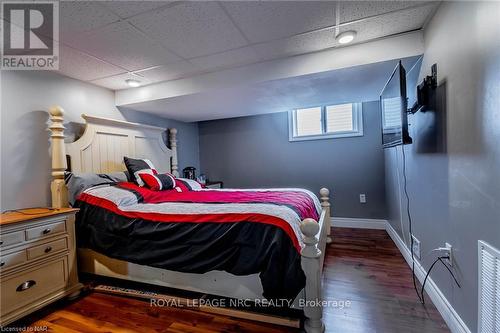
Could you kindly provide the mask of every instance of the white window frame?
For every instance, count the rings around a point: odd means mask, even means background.
[[[298,136],[297,133],[296,110],[301,108],[294,109],[289,111],[289,142],[299,141],[316,140],[338,138],[356,137],[363,136],[363,124],[362,103],[351,103],[353,111],[353,131],[326,132],[326,107],[331,106],[335,106],[335,104],[330,104],[321,106],[321,112],[322,132],[321,134],[302,136]],[[303,107],[307,109],[312,107]],[[319,106],[311,106],[315,108]],[[341,104],[347,104],[346,102]]]

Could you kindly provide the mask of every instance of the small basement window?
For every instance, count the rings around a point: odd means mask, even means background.
[[[347,137],[362,136],[363,132],[362,107],[361,103],[350,103],[346,104],[330,105],[307,108],[303,108],[292,110],[289,114],[289,141],[295,141],[310,140]]]

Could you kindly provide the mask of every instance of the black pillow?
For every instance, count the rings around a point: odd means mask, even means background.
[[[133,181],[140,186],[144,186],[145,185],[143,181],[139,175],[140,172],[147,173],[157,173],[156,169],[150,160],[146,159],[137,159],[126,157],[124,157],[124,162],[127,169]]]

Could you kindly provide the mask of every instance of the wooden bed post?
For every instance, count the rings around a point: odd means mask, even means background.
[[[172,127],[169,131],[169,135],[170,147],[172,151],[171,172],[175,177],[179,177],[178,167],[177,150],[177,139],[176,137],[177,133],[177,129]]]
[[[329,244],[332,242],[332,238],[330,237],[331,231],[331,218],[330,213],[329,190],[326,188],[322,188],[320,191],[320,197],[321,205],[324,211],[326,211],[325,217],[326,221],[323,222],[327,223],[327,234],[326,243]]]
[[[52,106],[49,110],[51,123],[49,127],[51,134],[52,169],[52,175],[53,179],[51,183],[52,207],[57,208],[67,207],[68,205],[67,189],[65,185],[64,177],[64,173],[67,168],[65,149],[63,120],[64,110],[59,106]]]
[[[304,313],[306,320],[304,326],[306,333],[323,333],[325,328],[322,319],[322,315],[323,309],[321,304],[322,300],[321,275],[320,263],[321,259],[321,251],[318,247],[318,239],[316,236],[320,230],[320,225],[313,219],[307,218],[302,221],[300,228],[304,236],[304,241],[305,246],[301,252],[302,259],[301,262],[302,268],[306,276],[305,296]]]

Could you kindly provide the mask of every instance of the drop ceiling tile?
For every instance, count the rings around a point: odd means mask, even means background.
[[[124,20],[90,32],[80,34],[69,40],[63,40],[66,44],[131,71],[137,70],[157,65],[172,63],[182,60],[181,58],[168,51],[156,42],[149,39]]]
[[[118,21],[121,18],[114,14],[97,1],[60,1],[60,30],[61,38],[71,38],[74,34],[92,30],[106,25],[110,23]]]
[[[231,67],[258,62],[260,58],[252,47],[245,47],[234,50],[228,51],[222,53],[190,59],[188,60],[200,68],[206,70],[211,70],[219,68],[226,68]]]
[[[139,15],[130,19],[133,24],[144,32],[149,36],[160,42],[165,46],[185,58],[192,58],[215,53],[244,46],[246,43],[244,38],[227,16],[217,2],[186,2],[175,6]]]
[[[335,36],[335,28],[330,28],[324,30],[284,39],[265,43],[252,46],[256,51],[259,56],[265,59],[271,59],[307,53],[321,50],[332,47],[336,45]]]
[[[186,61],[181,61],[176,63],[171,64],[157,67],[143,71],[135,72],[139,75],[144,77],[151,82],[156,82],[173,80],[182,78],[190,76],[196,73],[201,73],[202,71],[194,65]]]
[[[60,63],[59,70],[62,74],[84,81],[94,80],[98,78],[114,75],[125,72],[125,70],[116,66],[107,63],[66,46],[60,46]]]
[[[355,41],[356,43],[391,35],[405,32],[421,28],[429,16],[433,14],[435,3],[427,6],[411,9],[407,9],[393,13],[377,17],[358,23],[348,25],[340,28],[340,32],[351,30],[355,30],[357,34]]]
[[[272,39],[287,37],[303,32],[336,24],[335,23],[335,2],[331,1],[248,1],[243,2],[233,1],[221,3],[225,8],[234,21],[251,42],[257,42],[268,41]]]
[[[114,13],[118,15],[122,18],[128,18],[132,16],[146,12],[166,6],[172,5],[176,1],[106,1],[102,3]]]
[[[396,10],[404,9],[410,7],[416,6],[430,2],[431,1],[339,1],[339,15],[340,23],[343,23],[367,17],[381,14]]]
[[[141,86],[146,85],[152,83],[152,82],[145,78],[141,76],[135,75],[129,73],[121,74],[104,78],[99,79],[90,81],[90,83],[104,87],[112,90],[116,90],[127,89],[131,87],[126,83],[126,79],[131,79],[140,81]]]

